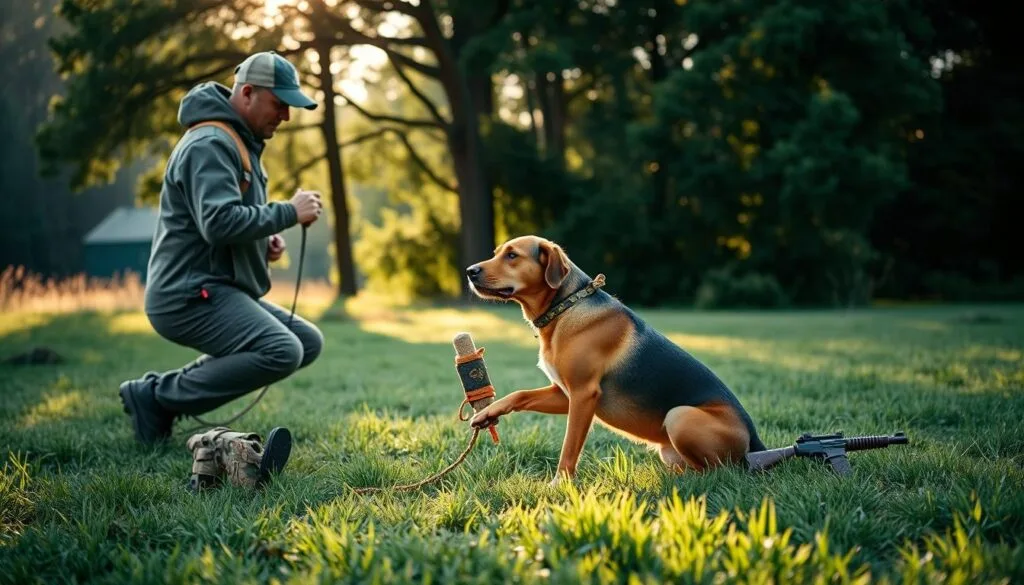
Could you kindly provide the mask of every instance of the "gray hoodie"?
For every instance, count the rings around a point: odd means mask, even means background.
[[[253,172],[247,192],[239,193],[243,169],[239,151],[233,139],[220,128],[205,127],[189,132],[179,140],[169,157],[160,194],[159,218],[152,245],[145,295],[145,309],[148,314],[168,313],[183,308],[188,302],[203,299],[209,292],[206,285],[218,283],[237,287],[254,298],[263,297],[270,289],[267,250],[269,237],[298,223],[295,207],[285,202],[267,202],[267,176],[260,160],[264,147],[264,141],[256,137],[229,103],[230,89],[216,82],[206,82],[191,89],[179,104],[178,121],[185,128],[204,120],[222,120],[231,124],[249,149]]]

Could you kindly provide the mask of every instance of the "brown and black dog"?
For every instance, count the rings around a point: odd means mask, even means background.
[[[552,383],[548,387],[512,392],[473,416],[472,425],[480,429],[508,412],[525,411],[569,415],[554,482],[574,475],[582,448],[595,416],[613,430],[658,450],[663,462],[674,470],[703,469],[724,463],[741,461],[747,452],[765,450],[751,419],[733,393],[708,367],[645,323],[634,312],[600,288],[601,276],[596,283],[570,260],[558,244],[536,236],[522,236],[498,246],[492,259],[469,266],[466,272],[473,291],[482,298],[517,301],[540,341],[538,365]]]

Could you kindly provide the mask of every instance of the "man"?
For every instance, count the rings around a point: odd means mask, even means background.
[[[230,132],[212,125],[191,129],[179,140],[168,160],[160,197],[159,221],[154,236],[145,295],[145,311],[152,326],[164,338],[205,354],[183,368],[162,373],[148,372],[141,378],[122,382],[119,393],[126,411],[131,418],[136,440],[146,445],[166,439],[177,416],[202,414],[261,387],[280,380],[313,362],[322,351],[323,337],[316,327],[296,314],[287,328],[289,312],[262,299],[270,287],[268,262],[280,259],[286,246],[280,232],[299,223],[309,225],[322,214],[320,193],[298,190],[288,202],[268,202],[266,190],[268,179],[260,160],[267,139],[271,138],[281,123],[290,120],[289,107],[316,108],[316,103],[300,91],[297,71],[286,59],[270,51],[252,55],[236,68],[233,88],[209,81],[192,88],[180,103],[178,122],[187,129],[207,120],[228,123],[249,151],[251,174],[245,172],[242,149]]]

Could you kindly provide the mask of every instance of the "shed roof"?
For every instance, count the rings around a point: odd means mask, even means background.
[[[148,242],[152,240],[158,218],[159,210],[155,207],[119,207],[112,212],[84,236],[83,242],[87,244],[96,243],[109,243]]]

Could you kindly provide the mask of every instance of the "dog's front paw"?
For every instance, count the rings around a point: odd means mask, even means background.
[[[498,422],[499,417],[508,413],[501,406],[499,402],[495,402],[479,412],[471,418],[470,423],[473,428],[484,428]]]
[[[572,482],[574,474],[566,470],[557,470],[554,477],[549,483],[549,487],[558,488],[564,484]]]

